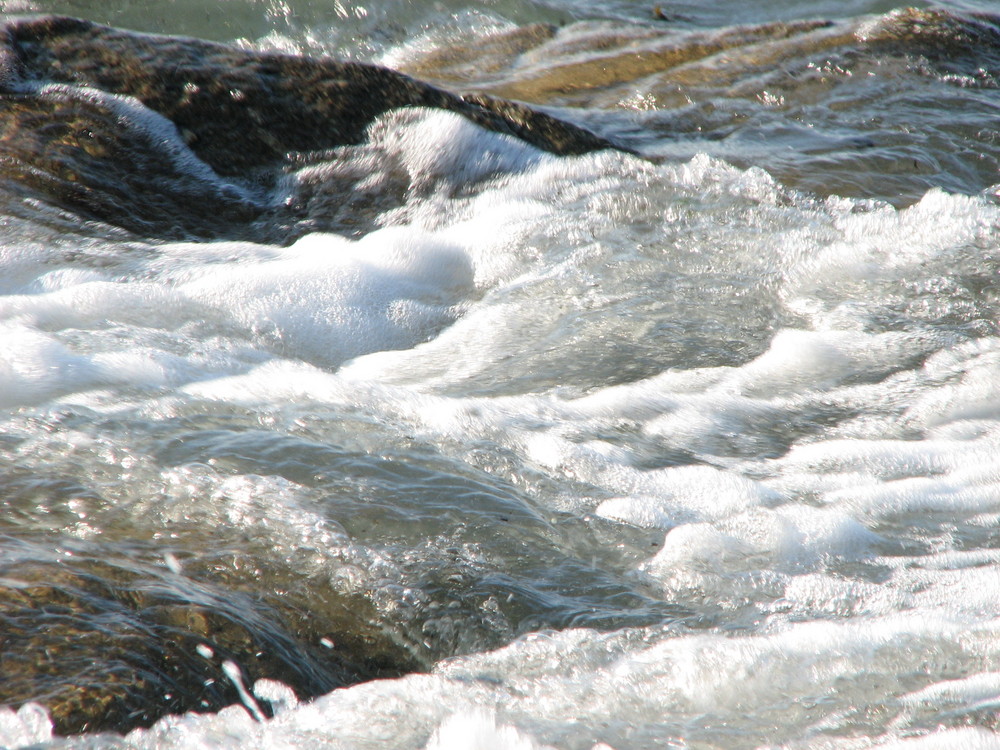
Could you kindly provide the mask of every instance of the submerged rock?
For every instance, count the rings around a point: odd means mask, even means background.
[[[0,592],[0,705],[15,706],[38,702],[48,710],[58,734],[106,730],[126,731],[137,726],[148,726],[165,714],[210,711],[249,700],[246,693],[259,678],[271,678],[293,686],[300,698],[313,697],[339,687],[378,677],[397,676],[416,668],[398,648],[393,653],[356,619],[345,632],[308,633],[308,623],[295,623],[254,596],[215,583],[199,582],[125,561],[104,560],[75,555],[45,560],[25,547],[25,559],[0,566],[4,582]],[[247,706],[252,712],[269,713],[270,706],[264,701]]]
[[[1000,16],[939,8],[900,8],[883,14],[837,19],[776,20],[718,27],[695,22],[581,20],[558,28],[537,27],[444,46],[444,50],[409,55],[399,63],[400,69],[435,84],[464,87],[538,106],[576,108],[619,114],[618,123],[607,127],[649,159],[684,159],[703,151],[742,167],[760,166],[785,186],[820,196],[875,198],[899,206],[908,206],[934,187],[957,192],[977,192],[995,185],[1000,164],[994,99],[1000,66]],[[479,64],[477,50],[485,49],[487,64]]]
[[[929,59],[947,69],[975,75],[986,62],[995,62],[1000,46],[1000,17],[906,8],[885,14],[842,21],[818,20],[776,21],[711,29],[666,27],[644,23],[579,22],[560,28],[532,27],[441,50],[404,62],[401,69],[430,81],[447,85],[462,83],[483,92],[536,105],[617,108],[681,107],[695,103],[714,103],[780,83],[783,95],[805,98],[815,94],[815,81],[806,73],[849,56],[852,60],[890,55]],[[480,63],[480,49],[487,55],[487,64]]]
[[[255,52],[201,40],[139,34],[66,17],[13,19],[0,27],[0,180],[18,182],[43,200],[147,236],[241,236],[242,228],[267,212],[266,193],[293,157],[362,143],[373,120],[388,111],[405,107],[425,107],[452,111],[487,129],[515,137],[553,154],[573,155],[613,146],[607,141],[586,130],[520,104],[483,95],[462,97],[380,66]]]

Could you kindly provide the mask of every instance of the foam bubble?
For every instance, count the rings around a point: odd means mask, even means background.
[[[460,248],[412,230],[386,229],[371,233],[356,243],[334,235],[308,235],[286,250],[267,250],[275,257],[252,264],[208,266],[186,270],[180,292],[216,310],[281,355],[327,366],[336,366],[353,357],[376,350],[412,347],[455,319],[454,306],[473,290],[473,271],[467,254]]]
[[[435,731],[426,745],[426,750],[552,750],[547,746],[541,746],[535,743],[532,738],[522,733],[512,726],[498,725],[494,715],[484,712],[475,712],[467,714],[454,714],[443,722]]]
[[[8,707],[0,707],[0,745],[10,749],[49,742],[53,736],[53,725],[46,709],[38,703],[29,702],[22,705],[16,712]]]
[[[672,529],[667,535],[660,551],[644,566],[644,570],[657,577],[670,577],[677,569],[686,568],[721,573],[758,569],[775,570],[811,570],[833,558],[856,559],[867,554],[878,537],[852,518],[839,512],[789,504],[776,509],[757,508],[726,519],[716,524],[704,523],[685,524]]]

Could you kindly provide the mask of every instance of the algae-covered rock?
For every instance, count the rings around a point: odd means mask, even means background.
[[[241,701],[241,693],[261,678],[275,679],[294,687],[300,698],[311,697],[341,686],[381,676],[395,676],[415,668],[400,652],[395,659],[381,645],[365,639],[361,626],[349,633],[310,634],[284,616],[246,594],[212,584],[202,583],[89,558],[40,560],[36,557],[0,566],[0,705],[18,706],[31,701],[45,705],[59,734],[148,726],[164,714],[215,710]],[[268,714],[269,704],[262,702],[249,708]],[[337,647],[322,647],[320,639]]]
[[[525,106],[486,96],[462,97],[380,66],[251,51],[201,40],[139,34],[66,17],[12,19],[0,27],[0,179],[19,182],[46,201],[148,236],[239,236],[243,226],[266,213],[266,192],[294,156],[359,144],[375,118],[399,107],[425,107],[452,111],[487,129],[515,137],[555,154],[580,154],[612,145],[586,130]]]
[[[16,470],[0,475],[0,705],[16,708],[32,701],[46,707],[59,734],[148,726],[165,714],[214,711],[242,700],[234,674],[248,692],[259,679],[280,680],[304,700],[345,685],[426,668],[399,639],[385,632],[364,595],[340,594],[320,587],[315,599],[304,600],[292,573],[243,551],[251,543],[231,544],[241,533],[214,525],[201,516],[193,525],[202,535],[176,528],[156,514],[148,530],[92,487],[67,475],[55,476]],[[167,549],[155,536],[168,530],[178,535]],[[267,702],[259,702],[260,713],[268,713]]]

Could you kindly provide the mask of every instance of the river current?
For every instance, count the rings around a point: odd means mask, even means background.
[[[339,2],[0,0],[0,13],[64,13],[138,31],[195,36],[249,49],[379,63],[450,90],[485,92],[539,107],[628,148],[560,158],[441,110],[395,109],[373,123],[364,146],[305,161],[268,193],[275,204],[355,174],[350,194],[330,190],[340,229],[245,239],[151,238],[44,201],[0,180],[0,703],[0,746],[60,748],[425,748],[631,750],[654,748],[1000,748],[1000,16],[987,0],[898,7],[885,0],[719,3],[550,0]],[[197,179],[223,181],[168,128],[160,134]],[[145,122],[150,113],[131,102],[120,116]]]

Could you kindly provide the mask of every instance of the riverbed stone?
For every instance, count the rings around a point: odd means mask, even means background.
[[[148,726],[165,714],[214,711],[243,701],[257,679],[268,678],[291,686],[300,699],[310,698],[339,687],[378,677],[398,676],[416,667],[399,649],[394,657],[358,620],[351,631],[310,633],[308,623],[288,621],[287,616],[246,594],[212,583],[177,578],[168,571],[159,572],[89,557],[66,555],[45,561],[36,556],[0,566],[0,705],[16,707],[32,701],[46,707],[58,735]],[[269,716],[269,706],[265,701],[254,701],[247,710]]]

